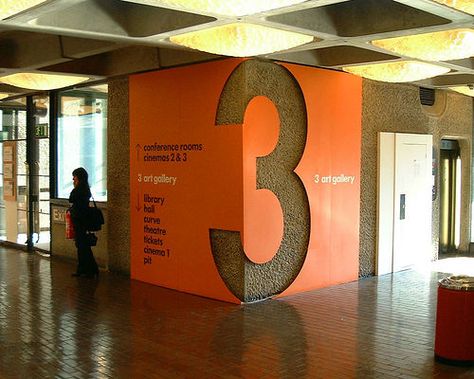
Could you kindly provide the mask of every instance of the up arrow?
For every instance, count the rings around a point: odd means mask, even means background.
[[[136,145],[137,157],[137,161],[141,160],[140,159],[140,155],[141,145],[139,144]]]

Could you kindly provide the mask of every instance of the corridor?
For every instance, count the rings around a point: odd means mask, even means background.
[[[448,274],[411,271],[371,278],[275,300],[240,306],[181,293],[131,280],[124,276],[102,272],[99,279],[73,278],[71,274],[75,268],[72,262],[48,258],[0,247],[0,378],[313,378],[474,378],[474,367],[456,367],[435,362],[433,355],[437,281]]]

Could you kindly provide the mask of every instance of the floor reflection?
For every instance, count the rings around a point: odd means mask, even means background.
[[[264,377],[276,370],[280,373],[281,377],[289,378],[294,377],[305,378],[307,371],[307,346],[305,329],[301,317],[294,306],[283,301],[273,300],[242,306],[234,309],[217,324],[211,343],[211,352],[219,359],[230,363],[235,366],[234,374],[240,377]],[[259,365],[258,359],[252,359],[260,355],[271,357],[276,350],[278,360],[270,359],[272,367],[268,372],[268,367]]]
[[[445,273],[422,273],[412,270],[371,278],[278,299],[240,306],[177,292],[131,280],[122,276],[103,273],[99,279],[71,278],[75,264],[0,248],[0,378],[264,378],[474,378],[474,367],[451,367],[434,361],[433,353],[437,282]]]

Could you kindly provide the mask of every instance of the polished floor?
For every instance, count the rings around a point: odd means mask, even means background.
[[[73,278],[74,264],[0,247],[0,378],[325,378],[474,378],[474,367],[458,367],[435,362],[433,352],[436,309],[437,281],[448,274],[411,271],[376,277],[284,298],[243,306],[239,306],[189,295],[129,280],[125,277],[103,272],[99,279]]]

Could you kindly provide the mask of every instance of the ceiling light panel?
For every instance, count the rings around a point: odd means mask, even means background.
[[[89,80],[89,77],[79,76],[57,75],[50,74],[30,73],[19,73],[6,76],[0,78],[0,82],[2,82],[17,87],[35,90],[51,90],[70,86]]]
[[[431,61],[444,61],[462,59],[474,56],[474,29],[461,28],[463,29],[457,29],[407,36],[372,41],[373,45],[397,54],[419,59]]]
[[[2,20],[19,13],[40,4],[48,0],[0,0],[0,18]]]
[[[243,23],[235,23],[169,37],[172,42],[183,46],[214,54],[238,57],[242,57],[257,56],[287,49],[308,43],[314,40],[312,36],[267,27],[258,25]]]
[[[447,68],[423,62],[409,61],[399,61],[397,62],[393,62],[373,64],[357,66],[343,67],[344,71],[369,79],[378,81],[395,83],[410,82],[429,78],[444,74],[451,71]]]
[[[472,0],[433,0],[436,2],[442,4],[469,14],[474,15],[474,1]]]
[[[474,97],[474,86],[456,86],[454,87],[450,87],[450,89],[459,93],[473,97]]]
[[[170,7],[176,9],[186,10],[192,12],[218,15],[232,17],[237,17],[249,15],[293,5],[303,2],[307,0],[236,0],[232,1],[226,0],[124,0],[126,1],[161,7]]]

